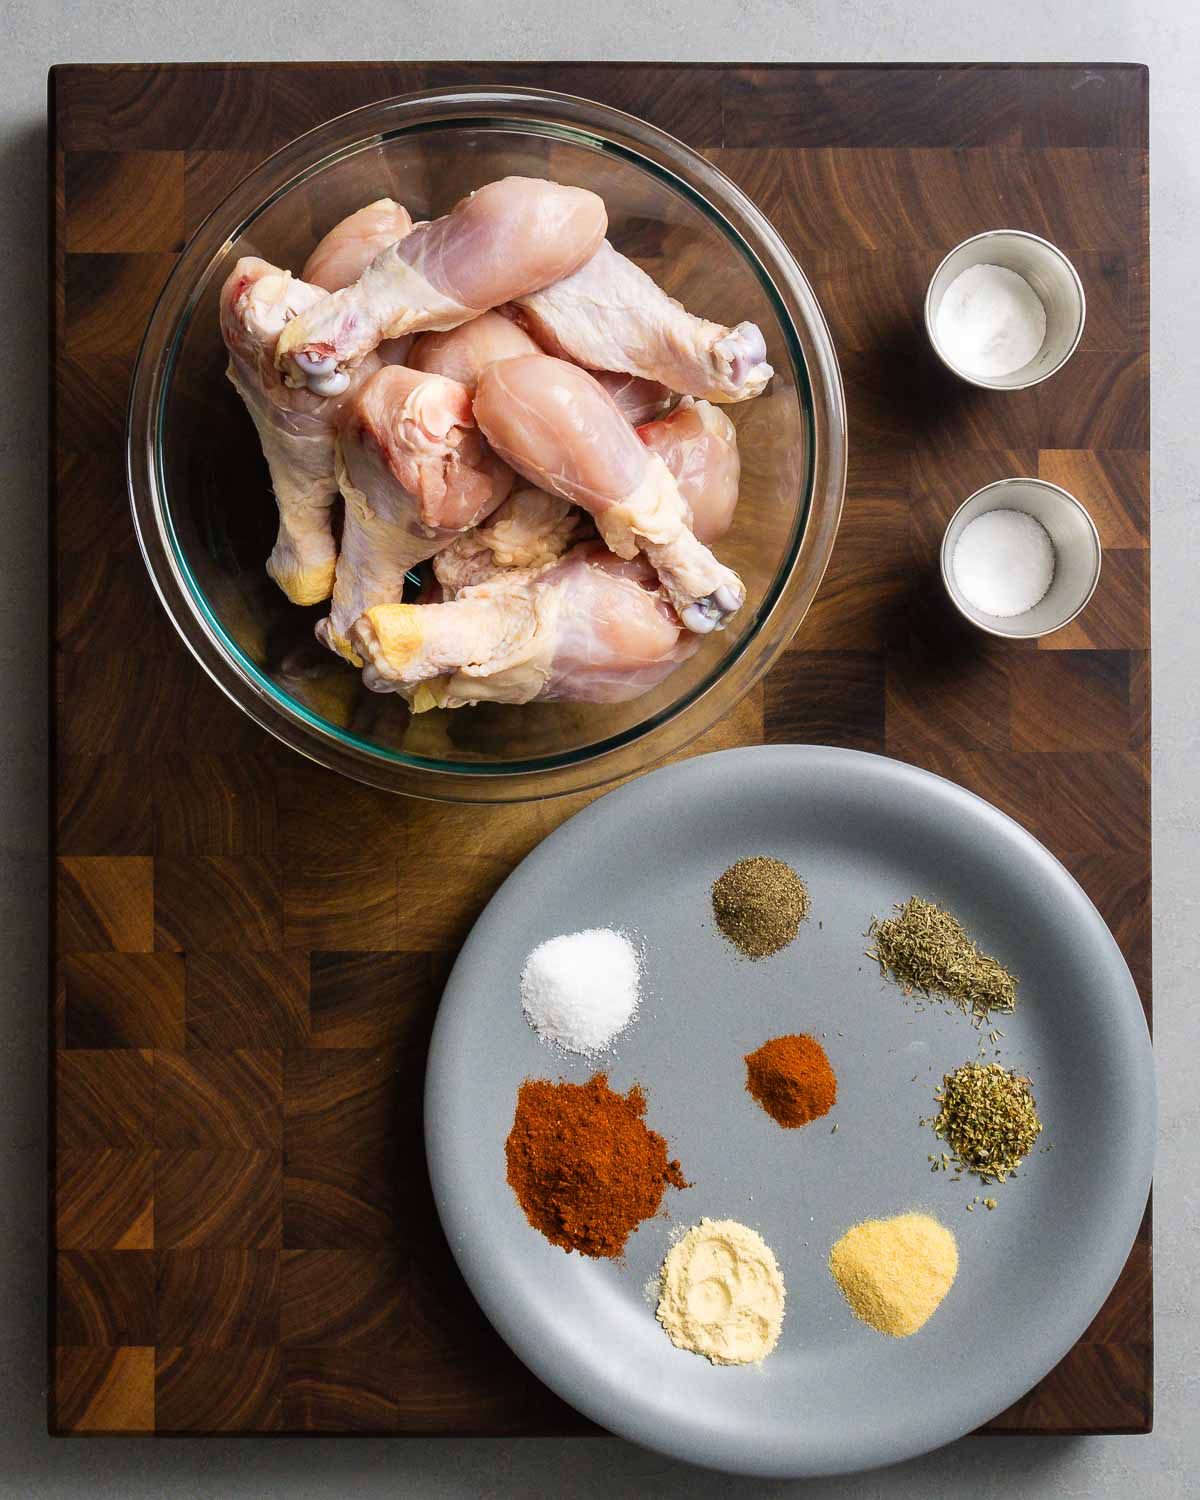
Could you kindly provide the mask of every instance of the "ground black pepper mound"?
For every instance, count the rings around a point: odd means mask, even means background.
[[[712,886],[713,911],[719,929],[745,956],[755,959],[771,956],[792,941],[809,912],[809,896],[803,881],[785,862],[766,856],[756,856],[739,860],[727,869]]]

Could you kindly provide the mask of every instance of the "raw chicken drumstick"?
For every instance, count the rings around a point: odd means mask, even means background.
[[[354,622],[372,606],[401,600],[405,572],[490,514],[509,492],[513,474],[489,449],[474,424],[468,392],[455,382],[398,366],[385,366],[369,379],[341,414],[337,442],[338,477],[345,500],[345,519],[330,616],[317,624],[317,637],[340,655],[360,666],[347,639]]]
[[[408,362],[412,368],[441,375],[460,382],[473,396],[483,369],[498,360],[541,351],[532,338],[513,321],[494,311],[487,311],[450,331],[423,333],[413,345]]]
[[[308,606],[328,598],[334,582],[336,553],[329,510],[338,488],[334,470],[334,431],[339,404],[377,368],[374,358],[364,362],[351,381],[340,376],[332,385],[317,381],[310,390],[292,390],[283,383],[274,361],[277,340],[287,321],[327,298],[327,293],[256,257],[244,257],[237,262],[220,293],[220,325],[229,356],[227,374],[251,414],[267,461],[280,516],[279,535],[266,568],[292,602]]]
[[[501,359],[544,352],[515,318],[490,310],[450,331],[422,333],[414,344],[408,362],[414,368],[444,375],[463,383],[473,395],[484,367]],[[610,394],[623,414],[634,426],[648,422],[662,413],[671,400],[671,392],[659,383],[624,373],[596,370],[591,372]]]
[[[411,217],[405,208],[389,198],[382,198],[358,210],[335,224],[318,243],[309,256],[301,272],[302,280],[334,292],[353,283],[379,253],[408,234],[412,227]]]
[[[464,588],[483,582],[506,568],[547,565],[591,533],[591,519],[564,499],[528,485],[513,492],[486,521],[458,538],[434,557],[433,570],[448,599]],[[729,531],[738,497],[740,470],[735,428],[721,409],[685,396],[670,416],[637,427],[638,435],[646,446],[659,453],[678,486],[696,537],[707,545],[717,541]],[[660,409],[662,387],[636,377],[615,374],[608,379],[624,387],[627,400],[637,402],[635,388],[642,387],[651,412]],[[621,390],[614,391],[601,372],[591,372],[621,406]]]
[[[730,529],[739,494],[740,468],[736,430],[724,412],[709,403],[685,397],[668,417],[639,426],[637,432],[643,443],[661,456],[676,482],[690,513],[689,520],[696,537],[708,546],[721,539]]]
[[[459,381],[474,394],[480,376],[488,364],[523,354],[544,352],[517,320],[496,311],[488,311],[450,331],[424,333],[416,341],[407,362],[414,368],[440,374]],[[660,415],[671,400],[671,392],[659,383],[621,372],[591,371],[630,422],[636,426]]]
[[[663,460],[644,445],[604,390],[587,371],[548,356],[532,355],[494,363],[483,372],[475,398],[475,419],[499,456],[533,483],[585,508],[593,517],[602,538],[617,556],[631,559],[641,550],[658,573],[666,594],[687,629],[699,635],[721,627],[745,600],[741,580],[696,539],[688,524],[686,506]]]
[[[656,685],[696,649],[697,641],[680,630],[677,617],[657,592],[655,575],[644,559],[620,561],[596,541],[577,546],[560,561],[535,573],[514,569],[465,592],[452,602],[421,606],[394,604],[371,608],[351,632],[356,649],[368,661],[363,681],[376,691],[402,691],[415,711],[489,701],[524,703],[535,699],[600,702],[626,701]]]
[[[289,322],[276,348],[276,362],[290,385],[303,386],[354,366],[383,340],[427,329],[448,330],[498,305],[570,275],[597,251],[608,223],[603,201],[592,192],[537,179],[509,177],[485,186],[461,201],[442,219],[420,225],[381,252],[356,281]]]
[[[663,413],[672,399],[672,391],[660,382],[618,371],[592,370],[592,374],[610,396],[622,414],[635,428],[649,422]]]
[[[301,273],[302,279],[333,292],[353,283],[380,252],[412,230],[412,220],[406,209],[392,200],[384,198],[368,205],[335,224],[312,251]],[[375,352],[382,363],[405,364],[412,342],[412,336],[381,341]]]
[[[422,333],[417,339],[406,362],[412,367],[446,376],[463,384],[473,395],[484,367],[501,359],[544,351],[516,320],[496,311],[488,311],[450,331]],[[659,383],[621,372],[591,371],[634,427],[660,415],[671,400],[671,392]]]
[[[761,330],[749,321],[730,328],[691,315],[646,274],[605,240],[593,257],[576,272],[554,284],[513,298],[523,323],[543,348],[591,368],[626,372],[664,383],[672,390],[716,402],[737,402],[759,395],[773,374]]]
[[[446,598],[453,598],[465,588],[480,584],[509,568],[539,568],[558,560],[570,547],[591,533],[591,519],[564,499],[531,486],[523,486],[513,491],[487,520],[456,539],[433,558],[433,570]]]
[[[432,568],[448,599],[463,589],[482,582],[506,568],[541,566],[555,560],[589,533],[591,522],[577,508],[557,496],[527,485],[513,492],[486,521],[455,540],[435,556]],[[723,411],[709,403],[684,397],[670,416],[637,427],[642,442],[662,457],[689,512],[689,521],[697,538],[708,546],[729,532],[738,498],[740,470],[735,428]],[[619,375],[615,379],[656,389],[651,383]]]

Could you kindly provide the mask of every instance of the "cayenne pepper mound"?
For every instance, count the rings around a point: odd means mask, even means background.
[[[665,1185],[688,1188],[678,1160],[669,1160],[666,1139],[645,1125],[646,1097],[637,1084],[624,1097],[610,1088],[606,1073],[598,1072],[584,1085],[529,1078],[520,1087],[513,1124],[506,1142],[507,1179],[530,1223],[556,1245],[594,1257],[613,1258],[622,1254],[628,1235],[660,1210]]]
[[[837,1099],[837,1080],[820,1042],[806,1034],[790,1034],[771,1039],[746,1057],[747,1071],[746,1089],[767,1112],[784,1128],[800,1127],[828,1113]]]

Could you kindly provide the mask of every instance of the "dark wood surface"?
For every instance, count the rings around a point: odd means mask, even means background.
[[[589,798],[494,810],[442,807],[390,798],[334,777],[278,746],[222,699],[174,636],[142,570],[125,501],[121,450],[127,378],[152,301],[187,235],[238,175],[299,132],[355,105],[414,88],[462,81],[528,83],[592,96],[639,114],[701,148],[767,210],[812,279],[833,330],[845,378],[852,434],[847,508],[829,574],[809,618],[775,672],[696,751],[740,743],[807,741],[885,752],[949,776],[1010,812],[1062,858],[1102,910],[1150,1004],[1147,72],[1135,66],[800,67],[310,64],[58,68],[49,84],[53,171],[56,881],[53,1095],[54,1216],[51,1428],[58,1432],[569,1433],[587,1426],[523,1370],[482,1319],[456,1272],[434,1215],[421,1144],[421,1083],[426,1042],[447,966],[475,916],[516,861]],[[956,624],[932,579],[941,529],[958,500],[987,480],[1036,473],[1076,492],[1095,515],[1106,551],[1099,594],[1077,623],[1037,645],[1004,645]],[[1063,246],[1081,271],[1090,304],[1083,344],[1063,373],[1031,391],[1003,396],[959,387],[927,355],[920,324],[924,285],[939,257],[962,237],[989,227],[1027,227]],[[988,1429],[997,1432],[1146,1432],[1153,1408],[1150,1217],[1104,1310],[1056,1370]]]

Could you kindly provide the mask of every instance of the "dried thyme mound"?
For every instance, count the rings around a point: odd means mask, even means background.
[[[933,1125],[936,1134],[951,1146],[957,1167],[979,1176],[983,1182],[1004,1182],[1029,1153],[1043,1129],[1027,1077],[1016,1074],[995,1063],[968,1062],[943,1078],[942,1088],[935,1096],[941,1107],[937,1116],[920,1122]]]
[[[992,1012],[1011,1012],[1016,1006],[1018,980],[993,957],[982,952],[952,914],[914,895],[906,903],[896,905],[897,917],[872,921],[868,934],[875,942],[867,954],[879,962],[882,975],[890,972],[907,993],[942,994],[981,1022]]]
[[[755,959],[772,955],[792,941],[809,912],[809,896],[803,881],[786,863],[770,857],[757,856],[739,860],[725,871],[712,886],[712,900],[714,915],[720,931],[746,956]]]

